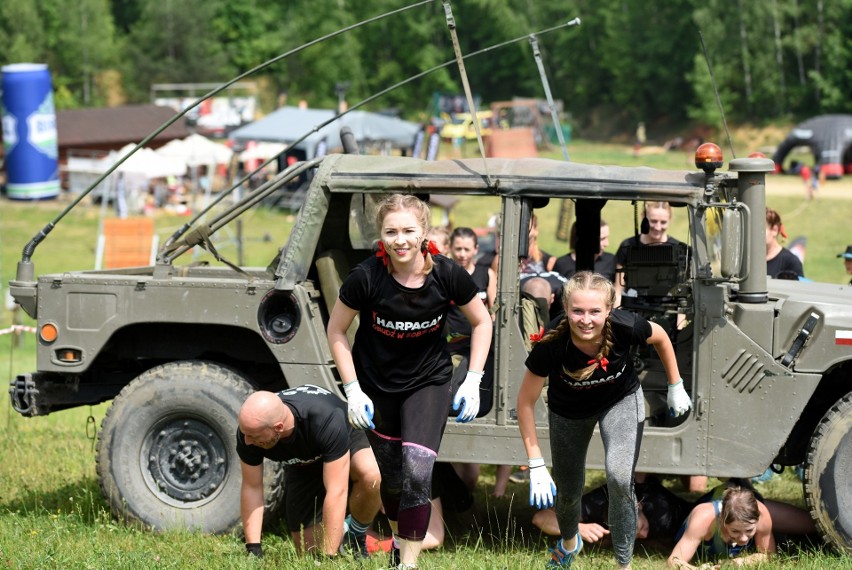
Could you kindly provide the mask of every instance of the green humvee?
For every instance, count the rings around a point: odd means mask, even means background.
[[[552,199],[573,200],[578,230],[578,267],[590,267],[597,251],[600,210],[607,201],[664,200],[682,208],[690,220],[688,249],[651,248],[631,253],[624,272],[632,294],[624,296],[624,305],[672,326],[680,368],[695,408],[677,423],[665,414],[665,375],[654,355],[637,353],[648,412],[638,469],[647,472],[750,478],[772,465],[805,465],[804,490],[813,516],[826,539],[841,551],[852,552],[852,291],[846,286],[766,279],[764,246],[765,175],[775,166],[766,158],[736,159],[725,172],[710,158],[694,172],[586,165],[542,159],[484,159],[428,162],[417,159],[334,154],[314,161],[318,166],[287,243],[266,268],[198,267],[177,264],[181,254],[203,240],[208,228],[193,233],[161,253],[155,266],[121,270],[71,272],[37,277],[26,254],[10,292],[41,329],[52,326],[57,334],[40,336],[37,371],[17,375],[9,389],[15,410],[28,417],[113,399],[101,429],[96,463],[103,490],[115,514],[158,528],[181,526],[222,533],[239,525],[240,469],[233,442],[238,408],[249,391],[317,384],[339,393],[340,380],[326,342],[325,327],[340,284],[350,268],[372,254],[374,201],[389,192],[456,195],[501,202],[500,262],[494,350],[495,380],[478,418],[467,425],[449,421],[440,454],[442,460],[503,464],[526,463],[514,410],[526,355],[517,259],[527,251],[529,216]],[[268,512],[278,506],[285,482],[274,464],[266,466]],[[588,467],[603,468],[603,445],[597,436],[589,449]],[[292,167],[256,193],[270,192],[301,172]],[[541,403],[535,412],[546,440],[546,409]]]

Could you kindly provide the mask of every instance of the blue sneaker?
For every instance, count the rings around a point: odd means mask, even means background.
[[[563,546],[563,539],[560,538],[554,549],[548,549],[552,555],[551,560],[547,563],[546,568],[570,568],[574,560],[583,548],[583,542],[578,531],[576,538],[576,545],[574,549],[570,551],[566,550]]]

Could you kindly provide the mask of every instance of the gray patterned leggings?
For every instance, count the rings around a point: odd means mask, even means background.
[[[569,419],[550,412],[549,417],[551,453],[553,461],[553,478],[557,487],[556,504],[557,519],[562,536],[569,539],[577,534],[581,511],[581,498],[584,487],[586,454],[595,425],[599,424],[605,451],[605,466],[609,497],[608,520],[617,563],[624,565],[631,561],[637,525],[637,509],[633,480],[641,439],[645,414],[643,393],[640,387],[636,392],[625,397],[597,416],[580,419]]]

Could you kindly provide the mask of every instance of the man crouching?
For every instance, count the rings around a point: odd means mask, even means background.
[[[379,490],[381,477],[372,451],[363,430],[356,430],[348,424],[346,403],[327,390],[312,384],[278,392],[258,391],[248,397],[238,413],[237,450],[242,466],[241,511],[247,553],[262,558],[261,537],[264,511],[263,458],[284,463],[286,478],[284,499],[285,519],[298,553],[319,549],[324,555],[333,556],[340,552],[341,542],[357,557],[367,557],[365,534],[381,504]],[[350,517],[346,517],[347,496],[349,500]],[[349,494],[349,479],[354,483]]]

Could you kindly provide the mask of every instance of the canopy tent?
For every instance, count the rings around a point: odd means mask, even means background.
[[[776,165],[776,169],[783,170],[783,162],[788,153],[794,148],[802,146],[809,146],[814,156],[815,164],[819,164],[822,172],[828,178],[839,178],[845,173],[845,165],[852,164],[852,115],[824,115],[811,118],[796,126],[782,143],[778,147],[772,158]]]
[[[181,176],[186,174],[187,168],[186,160],[178,157],[162,155],[147,147],[142,147],[117,168],[117,172],[140,175],[150,178],[164,178],[170,176]],[[120,159],[127,155],[136,145],[131,143],[121,148],[118,152],[111,152],[110,155],[100,161],[100,165],[104,172]]]
[[[329,150],[342,147],[339,135],[340,129],[344,126],[350,127],[358,144],[386,144],[394,148],[409,149],[413,146],[416,134],[421,128],[415,123],[367,111],[353,111],[332,122],[321,129],[316,129],[319,125],[334,118],[336,114],[332,109],[304,109],[288,106],[279,109],[264,118],[234,130],[230,135],[231,139],[242,142],[254,140],[290,144],[308,134],[304,140],[293,147],[305,153],[307,160],[317,156],[318,146],[324,142]]]
[[[228,163],[233,153],[231,149],[224,145],[213,141],[199,134],[192,134],[186,138],[173,140],[156,150],[159,155],[183,159],[188,167],[207,166]]]

